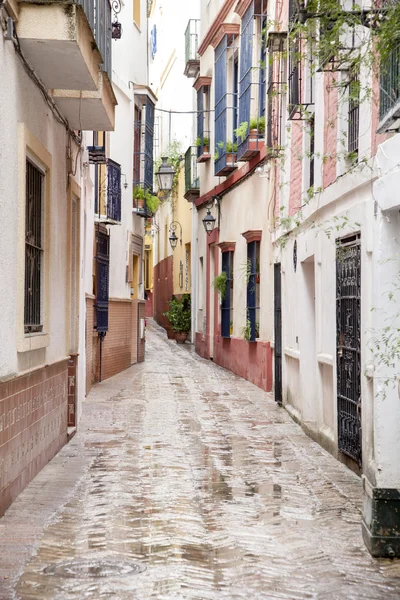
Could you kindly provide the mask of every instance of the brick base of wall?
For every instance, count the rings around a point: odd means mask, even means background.
[[[35,370],[30,373],[0,384],[0,517],[17,496],[67,441],[68,389],[68,360],[64,360],[52,365]]]
[[[148,290],[147,293],[146,308],[145,313],[146,317],[150,318],[153,317],[153,294],[152,292]]]
[[[143,361],[145,356],[145,340],[139,340],[140,330],[140,319],[145,319],[145,301],[141,300],[120,299],[109,299],[109,329],[102,342],[102,346],[100,349],[100,337],[93,328],[94,319],[93,318],[94,302],[93,298],[87,298],[86,303],[86,393],[88,394],[93,383],[109,378],[137,363]],[[100,367],[100,355],[101,357],[101,370]]]

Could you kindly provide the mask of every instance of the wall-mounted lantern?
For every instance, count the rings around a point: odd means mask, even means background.
[[[214,229],[216,222],[216,218],[211,214],[210,205],[205,207],[207,208],[207,212],[205,216],[202,221],[205,230],[207,235],[210,235]],[[220,198],[217,196],[211,201],[217,205],[218,215],[218,230],[220,227]]]
[[[173,251],[176,247],[179,238],[180,244],[181,246],[182,244],[182,227],[180,223],[176,221],[174,221],[170,224],[170,228],[169,228],[171,233],[169,237],[169,241],[172,249]],[[180,230],[180,238],[177,237],[176,233],[175,233],[178,226],[179,226]]]
[[[156,173],[157,177],[159,190],[167,192],[170,192],[172,188],[175,171],[172,166],[168,164],[168,157],[162,157],[162,163],[160,167],[158,172]]]

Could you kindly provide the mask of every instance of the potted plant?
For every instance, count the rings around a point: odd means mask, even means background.
[[[255,281],[258,285],[260,282],[260,265],[258,259],[256,262],[256,270]]]
[[[199,137],[197,137],[195,143],[197,147],[200,147],[201,145],[201,138]]]
[[[219,275],[214,278],[213,282],[213,286],[215,290],[219,293],[221,298],[222,303],[225,299],[226,295],[226,291],[227,275],[225,271],[222,271]]]
[[[209,137],[205,137],[207,136],[203,137],[203,153],[208,154],[209,152]]]
[[[144,210],[145,206],[145,192],[143,188],[141,186],[137,185],[138,186],[135,186],[133,190],[134,208],[141,211]]]
[[[234,164],[236,162],[237,144],[238,143],[231,143],[233,142],[229,139],[226,143],[226,162],[230,164]]]
[[[260,337],[260,325],[259,321],[256,321],[255,332],[255,337],[258,338]]]
[[[230,324],[230,334],[232,337],[233,333],[233,322],[231,319]]]
[[[154,195],[152,195],[147,189],[145,195],[146,205],[147,211],[153,215],[157,210],[159,206],[160,202],[158,197]]]
[[[248,126],[249,126],[248,122],[243,122],[241,123],[240,123],[239,127],[234,130],[234,132],[236,136],[240,141],[241,144],[246,138],[248,130]]]
[[[263,116],[261,117],[252,117],[250,121],[250,138],[254,138],[258,139],[259,137],[263,137],[263,136],[265,132],[265,117]]]
[[[240,332],[242,336],[246,341],[250,341],[251,337],[251,323],[249,319],[246,319],[246,323],[245,326],[240,329]]]
[[[168,318],[170,322],[173,330],[176,334],[176,339],[177,343],[184,343],[186,340],[191,327],[191,314],[190,295],[186,293],[180,300],[174,297],[168,302],[169,310],[162,314]]]

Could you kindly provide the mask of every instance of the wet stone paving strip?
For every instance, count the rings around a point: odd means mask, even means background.
[[[205,600],[230,599],[362,599],[375,600],[400,598],[400,561],[372,559],[364,547],[361,535],[361,483],[359,478],[308,438],[271,396],[221,368],[196,356],[188,345],[180,347],[153,324],[147,334],[146,361],[93,388],[85,403],[78,433],[25,490],[0,521],[0,600],[139,599],[188,599]]]

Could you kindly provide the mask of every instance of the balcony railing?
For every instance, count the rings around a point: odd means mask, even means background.
[[[112,53],[111,49],[112,31],[112,24],[111,5],[109,0],[77,0],[77,4],[82,6],[94,36],[98,48],[103,60],[102,69],[108,75],[110,82],[112,75],[112,66],[111,61]]]
[[[200,183],[198,171],[197,160],[197,150],[196,146],[190,146],[185,154],[185,198],[191,202],[199,196],[200,187]]]
[[[382,133],[389,130],[395,121],[400,118],[400,43],[393,48],[385,62],[381,65],[380,80],[380,123],[378,131]]]
[[[184,72],[185,76],[192,78],[197,76],[200,66],[200,58],[198,54],[198,44],[200,25],[200,20],[190,19],[185,32],[185,70]]]

